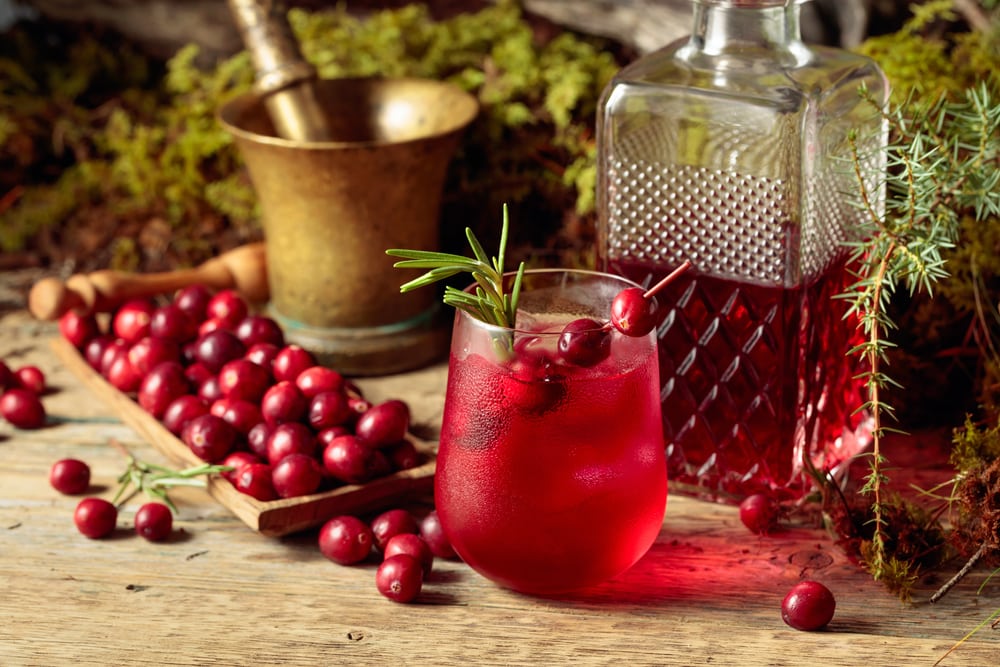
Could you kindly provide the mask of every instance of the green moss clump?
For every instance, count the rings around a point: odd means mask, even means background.
[[[17,187],[16,195],[0,202],[0,248],[15,250],[46,234],[71,245],[73,230],[103,217],[135,231],[153,219],[169,223],[188,261],[199,260],[198,252],[212,253],[223,229],[234,244],[258,234],[256,201],[233,143],[214,117],[224,100],[251,87],[254,75],[248,55],[243,51],[207,70],[197,67],[198,48],[187,46],[160,68],[129,51],[94,36],[61,34],[58,54],[32,51],[33,37],[18,27],[0,55],[0,179],[5,191]],[[445,236],[458,238],[465,226],[493,229],[500,206],[506,201],[522,224],[512,242],[512,249],[552,249],[558,253],[578,253],[591,242],[595,174],[593,120],[599,94],[618,66],[611,43],[566,33],[541,41],[515,1],[508,0],[475,12],[436,22],[419,3],[358,18],[342,7],[320,11],[291,10],[288,17],[306,58],[316,66],[321,77],[358,76],[416,76],[451,81],[477,96],[483,108],[449,174],[444,210]],[[142,246],[115,256],[141,266],[146,258]],[[20,66],[21,61],[45,63],[32,71]],[[51,150],[51,140],[62,137],[62,150]],[[115,257],[103,251],[103,263],[113,263]]]

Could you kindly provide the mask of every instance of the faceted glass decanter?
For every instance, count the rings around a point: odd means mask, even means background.
[[[851,194],[861,192],[851,162],[851,136],[864,162],[862,173],[877,175],[884,161],[885,128],[877,108],[889,98],[887,80],[872,60],[841,50],[806,45],[799,36],[799,2],[792,0],[693,0],[693,34],[627,66],[607,85],[598,113],[598,267],[650,285],[687,259],[693,267],[657,297],[663,310],[659,349],[663,419],[671,484],[679,491],[734,503],[755,491],[793,499],[810,490],[809,470],[832,471],[868,444],[858,364],[848,352],[861,335],[844,299],[834,299],[851,283],[846,246],[862,213]],[[876,103],[863,99],[862,87]],[[877,176],[868,184],[877,191]]]

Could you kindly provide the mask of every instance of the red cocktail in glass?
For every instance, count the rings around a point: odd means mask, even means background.
[[[667,491],[655,332],[642,337],[627,337],[615,330],[605,331],[611,348],[597,362],[571,363],[556,349],[564,325],[581,317],[606,322],[614,295],[635,283],[605,274],[583,271],[544,270],[526,272],[515,330],[486,324],[458,310],[451,345],[449,376],[435,483],[435,499],[442,526],[458,554],[476,571],[501,585],[524,592],[540,594],[559,593],[598,584],[628,569],[648,550],[659,532],[665,511]]]

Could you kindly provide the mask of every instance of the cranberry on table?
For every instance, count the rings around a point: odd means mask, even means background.
[[[826,626],[832,619],[835,613],[836,601],[831,591],[821,583],[810,580],[800,582],[793,587],[783,600],[781,608],[783,621],[792,628],[807,631],[817,630]]]
[[[373,535],[370,526],[359,518],[349,515],[343,515],[332,518],[323,524],[319,532],[318,541],[320,551],[327,559],[342,565],[353,565],[366,559],[372,551]]]
[[[134,527],[137,534],[150,541],[161,541],[167,539],[171,534],[173,523],[173,518],[171,510],[165,504],[157,502],[149,502],[142,505],[137,511],[134,518]]]
[[[767,535],[778,526],[779,508],[775,500],[764,494],[758,493],[749,496],[742,501],[739,506],[739,514],[741,522],[752,532],[761,535]]]
[[[415,558],[407,554],[400,553],[385,559],[379,566],[376,572],[376,587],[382,595],[395,602],[406,603],[415,599],[420,593],[423,581],[423,569],[421,563]]]
[[[36,366],[29,365],[17,368],[14,372],[15,386],[32,392],[40,396],[45,393],[47,387],[44,373]]]
[[[56,461],[50,469],[49,477],[50,485],[56,490],[63,494],[72,495],[83,493],[89,488],[91,473],[89,466],[84,462],[77,459],[68,458]]]
[[[396,535],[404,533],[418,533],[419,527],[416,520],[411,513],[406,510],[397,508],[388,510],[375,517],[370,524],[373,532],[375,546],[380,552],[384,550],[389,540]]]
[[[442,558],[455,558],[457,554],[451,544],[450,541],[444,533],[439,517],[436,511],[432,510],[421,521],[419,525],[419,533],[427,544],[434,556]]]
[[[411,533],[400,533],[389,539],[384,550],[384,558],[389,558],[398,554],[406,554],[415,558],[420,562],[425,577],[430,573],[433,567],[434,555],[429,546],[420,535]]]
[[[16,428],[28,430],[41,428],[46,423],[46,412],[39,396],[31,391],[19,388],[13,388],[5,391],[0,397],[0,415]]]
[[[110,502],[101,498],[89,497],[80,501],[75,509],[73,519],[79,532],[89,538],[98,539],[109,536],[115,529],[117,521],[117,508]]]

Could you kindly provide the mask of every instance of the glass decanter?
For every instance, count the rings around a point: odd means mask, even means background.
[[[859,408],[864,402],[856,357],[847,354],[861,335],[844,299],[834,299],[852,282],[846,245],[863,214],[851,195],[861,191],[852,167],[852,139],[872,191],[878,191],[878,173],[884,166],[885,125],[878,109],[888,98],[888,83],[874,61],[843,50],[805,45],[800,36],[798,0],[693,0],[693,34],[625,67],[607,86],[597,116],[598,164],[598,267],[648,286],[688,259],[694,267],[657,296],[665,312],[658,332],[663,423],[672,489],[731,503],[758,491],[782,498],[799,498],[811,488],[810,470],[831,471],[867,446],[870,422]]]

